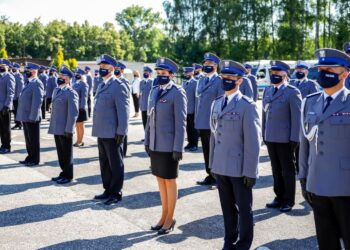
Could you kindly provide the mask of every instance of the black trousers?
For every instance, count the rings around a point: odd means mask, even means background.
[[[59,176],[69,179],[73,179],[73,138],[68,138],[62,135],[55,135],[54,137],[57,150],[58,159],[60,167],[62,171]]]
[[[139,111],[139,99],[138,95],[133,93],[132,96],[134,105],[135,113],[138,113]]]
[[[107,139],[103,138],[98,138],[98,144],[100,167],[102,180],[105,191],[111,195],[115,195],[120,193],[122,189],[123,185],[124,177],[124,166],[122,152],[122,145],[117,145],[114,138]]]
[[[209,166],[209,162],[210,144],[210,139],[211,133],[210,129],[206,130],[199,130],[199,135],[201,140],[203,151],[206,172],[210,178],[214,179],[214,178],[211,173]]]
[[[14,117],[14,121],[16,126],[20,127],[22,126],[21,122],[17,121],[16,118],[17,111],[18,107],[18,100],[13,100],[13,109],[14,107],[13,111]]]
[[[329,197],[313,195],[313,207],[316,230],[318,243],[320,250],[341,250],[340,239],[341,237],[343,240],[345,249],[347,250],[350,249],[350,196],[346,197]]]
[[[88,94],[87,102],[88,110],[88,116],[90,119],[91,115],[91,94]]]
[[[194,121],[194,114],[188,114],[187,117],[187,122],[186,129],[187,133],[188,143],[190,146],[191,147],[196,146],[197,148],[198,144],[198,136],[199,138],[198,132],[195,128]]]
[[[126,135],[123,142],[123,154],[122,152],[123,157],[125,157],[127,152],[128,137]]]
[[[1,148],[10,149],[11,149],[11,131],[10,124],[11,116],[10,112],[8,112],[5,114],[3,114],[0,110],[0,134],[1,144]]]
[[[225,243],[224,247],[228,249],[249,250],[253,240],[253,232],[254,226],[252,208],[252,189],[248,188],[244,185],[242,177],[232,177],[220,175],[215,175],[216,177],[220,200],[222,210],[224,219],[225,235],[224,239]]]
[[[42,118],[43,119],[47,118],[46,117],[46,98],[43,98],[43,101],[41,106]]]
[[[28,155],[25,159],[25,161],[35,163],[39,164],[40,160],[40,122],[31,123],[29,122],[23,122],[24,136],[25,138],[26,148]]]
[[[51,106],[52,100],[52,98],[47,97],[46,100],[46,111],[49,111]]]
[[[294,156],[294,151],[289,143],[284,143],[266,142],[267,147],[271,163],[274,182],[274,186],[273,188],[276,195],[277,200],[283,204],[294,206],[295,200],[296,178]]]
[[[147,111],[142,111],[141,115],[142,117],[142,121],[144,129],[145,129],[147,121]]]

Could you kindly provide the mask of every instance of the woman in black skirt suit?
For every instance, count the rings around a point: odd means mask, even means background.
[[[79,68],[75,71],[75,78],[76,82],[74,83],[73,88],[78,94],[79,98],[79,113],[76,124],[77,140],[75,144],[73,146],[77,147],[81,147],[84,146],[83,138],[84,136],[84,122],[88,119],[87,114],[87,108],[88,90],[88,86],[85,75],[85,71]]]
[[[158,58],[156,65],[158,86],[154,86],[149,97],[149,114],[146,126],[145,149],[151,159],[151,165],[152,173],[157,178],[162,206],[162,214],[160,219],[157,224],[151,227],[152,230],[157,230],[159,234],[166,234],[173,230],[176,222],[174,218],[174,214],[177,198],[177,188],[176,179],[178,176],[178,168],[179,162],[182,158],[186,126],[187,104],[186,94],[182,87],[178,87],[172,80],[178,68],[174,62],[166,58]]]

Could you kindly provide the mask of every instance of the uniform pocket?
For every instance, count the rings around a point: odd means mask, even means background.
[[[340,161],[340,168],[345,170],[349,170],[350,172],[350,158],[341,158]]]

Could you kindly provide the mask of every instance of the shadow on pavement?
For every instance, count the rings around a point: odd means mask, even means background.
[[[110,236],[94,239],[79,239],[71,241],[65,242],[60,243],[42,248],[39,250],[51,250],[72,249],[93,249],[97,250],[114,249],[124,249],[129,248],[138,243],[147,241],[151,239],[155,236],[155,233],[144,231],[133,233],[123,235],[116,235]]]
[[[184,241],[190,237],[195,237],[206,240],[215,239],[223,237],[224,233],[223,223],[223,219],[221,215],[216,215],[193,221],[183,225],[181,225],[177,228],[183,232],[180,234],[171,234],[157,238],[159,239],[156,240],[170,244],[178,243]]]
[[[295,238],[280,240],[276,240],[263,245],[261,247],[263,246],[268,248],[271,250],[281,250],[279,249],[288,250],[314,250],[318,249],[316,236],[310,236],[310,237],[302,239],[295,239]]]

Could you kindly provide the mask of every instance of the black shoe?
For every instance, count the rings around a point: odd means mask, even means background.
[[[197,184],[200,185],[210,185],[215,184],[215,179],[210,176],[208,176],[202,181],[197,181]]]
[[[31,162],[27,162],[25,165],[25,166],[30,167],[39,165],[39,163]]]
[[[292,206],[285,204],[280,207],[280,212],[287,213],[285,212],[290,212],[292,210]]]
[[[6,154],[11,152],[11,150],[6,148],[1,148],[0,150],[0,154]]]
[[[57,181],[61,179],[62,177],[63,176],[59,176],[51,178],[52,181]]]
[[[172,230],[173,232],[176,222],[176,220],[174,219],[172,224],[171,225],[168,229],[161,228],[158,232],[158,235],[162,235],[169,234]]]
[[[105,192],[99,195],[97,195],[93,198],[99,200],[108,199],[110,196],[106,191]]]
[[[153,231],[158,231],[164,226],[162,225],[157,225],[155,226],[151,226],[150,230],[151,229]]]
[[[15,129],[21,130],[21,126],[16,125],[12,127],[11,130],[17,130]]]
[[[281,205],[281,201],[280,203],[276,198],[270,203],[267,203],[266,206],[268,208],[280,208],[282,204]]]
[[[197,151],[198,149],[198,147],[196,146],[192,146],[194,147],[190,147],[188,150],[191,152]]]
[[[189,145],[188,143],[184,148],[186,150],[190,149],[191,147],[190,143]]]
[[[25,160],[22,161],[19,161],[19,163],[24,165],[28,163],[30,163]]]
[[[110,196],[108,200],[103,203],[106,205],[110,205],[115,204],[122,200],[121,194],[119,197],[119,195],[117,196]]]
[[[71,182],[71,180],[64,177],[61,178],[55,182],[58,184],[66,184]]]

